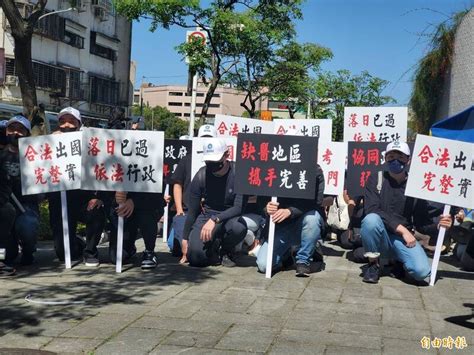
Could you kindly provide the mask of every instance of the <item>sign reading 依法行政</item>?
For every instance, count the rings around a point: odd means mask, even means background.
[[[273,123],[269,121],[247,118],[225,115],[217,114],[214,123],[214,127],[216,128],[218,136],[223,137],[233,136],[237,137],[239,133],[269,134],[273,133]]]
[[[243,134],[239,134],[237,143],[236,160],[235,192],[239,194],[310,199],[315,199],[318,139],[313,137]]]
[[[470,143],[432,137],[418,134],[416,140],[414,149],[412,155],[410,172],[408,178],[407,186],[405,195],[459,207],[474,208],[474,194],[473,190],[474,176],[473,166],[474,156],[474,144]]]
[[[156,131],[142,131],[87,128],[83,130],[82,181],[81,188],[87,190],[141,192],[162,192],[163,168],[164,133]]]
[[[372,175],[377,175],[379,171],[385,170],[385,153],[388,143],[376,142],[348,142],[348,158],[346,184],[349,196],[353,197],[362,196],[364,195],[365,186],[369,177]],[[411,151],[413,148],[413,143],[408,143]]]
[[[345,164],[347,153],[347,142],[332,142],[322,140],[324,141],[319,141],[318,152],[318,162],[323,171],[325,182],[324,194],[329,195],[338,195],[343,194],[345,178]]]
[[[408,111],[407,107],[344,107],[344,142],[352,141],[361,142],[365,141],[370,142],[383,142],[388,143],[392,141],[398,140],[405,143],[407,139],[407,129]]]
[[[192,154],[192,140],[165,139],[164,148],[164,157],[163,174],[165,179],[165,183],[170,183],[168,181],[174,172],[180,160],[187,156]],[[191,162],[189,159],[189,165]],[[191,168],[191,166],[188,167]]]
[[[81,172],[82,132],[72,132],[68,133],[53,134],[19,139],[19,150],[22,190],[22,194],[25,195],[79,189],[81,186]]]
[[[297,135],[315,137],[319,138],[319,141],[332,141],[332,120],[328,119],[274,119],[273,122],[274,126],[273,129],[273,133],[279,135],[284,135],[288,133],[288,130],[296,130]]]

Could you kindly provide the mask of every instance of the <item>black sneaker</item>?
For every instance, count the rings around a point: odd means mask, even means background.
[[[224,267],[235,267],[236,265],[236,264],[233,260],[233,259],[232,255],[228,254],[224,254],[221,259],[221,265]]]
[[[89,255],[84,257],[84,262],[85,266],[90,267],[98,267],[100,263],[99,264],[99,260],[97,256],[93,256]]]
[[[297,263],[296,266],[296,277],[309,277],[311,271],[310,269],[310,265],[307,265],[303,263]]]
[[[141,268],[145,270],[145,269],[149,269],[156,268],[158,261],[156,256],[154,252],[145,250],[143,253],[142,263],[141,264]]]
[[[380,269],[379,265],[375,263],[371,263],[368,267],[364,273],[363,280],[363,282],[375,284],[378,283],[380,276]]]

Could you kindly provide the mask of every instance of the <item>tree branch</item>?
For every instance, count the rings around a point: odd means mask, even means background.
[[[40,16],[44,13],[45,7],[47,3],[47,0],[38,0],[33,9],[33,10],[32,14],[28,17],[26,27],[26,33],[31,33],[32,35],[35,26]]]
[[[15,37],[23,37],[26,35],[22,16],[13,0],[2,0],[1,6],[9,23],[12,30],[12,35]]]

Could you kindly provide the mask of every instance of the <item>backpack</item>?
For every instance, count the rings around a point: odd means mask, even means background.
[[[350,220],[347,203],[345,202],[342,194],[335,198],[333,203],[330,207],[328,212],[327,223],[332,229],[341,230],[347,230],[349,226]]]

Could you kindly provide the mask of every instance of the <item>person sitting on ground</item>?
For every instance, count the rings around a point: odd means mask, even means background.
[[[95,267],[99,265],[99,257],[97,247],[105,224],[106,214],[104,207],[105,198],[106,194],[99,192],[80,190],[71,190],[66,192],[69,230],[69,239],[71,255],[71,260],[79,260],[82,256],[86,266]],[[59,260],[64,261],[64,247],[62,217],[62,209],[60,192],[53,192],[48,194],[50,221],[53,237],[55,250]],[[81,114],[78,110],[71,107],[65,107],[58,115],[58,130],[53,134],[62,134],[80,130],[82,122]],[[81,238],[76,235],[76,230],[79,222],[86,223],[86,244]]]
[[[19,247],[21,247],[21,258],[20,263],[23,265],[31,265],[34,260],[33,254],[36,250],[36,245],[39,228],[39,205],[40,195],[30,195],[24,196],[22,193],[19,150],[19,138],[31,136],[31,126],[29,120],[25,117],[21,115],[16,115],[7,122],[6,135],[8,139],[8,143],[0,153],[4,156],[3,160],[12,188],[11,202],[16,210],[16,216],[12,232],[13,238],[8,251],[9,259],[13,260],[19,255]]]
[[[421,233],[430,235],[440,227],[450,228],[452,221],[449,215],[441,217],[438,224],[434,224],[427,213],[428,209],[426,201],[405,196],[405,190],[408,176],[406,169],[410,162],[410,148],[406,143],[395,141],[387,145],[385,157],[385,163],[388,171],[382,171],[369,177],[365,188],[364,201],[364,208],[365,216],[362,222],[361,234],[366,257],[370,259],[362,280],[367,283],[378,283],[382,266],[380,259],[388,259],[392,258],[398,261],[394,273],[400,277],[404,276],[404,269],[415,280],[423,284],[430,275],[430,265],[424,251],[413,235],[415,228]]]
[[[187,263],[187,258],[186,254],[187,246],[187,240],[183,240],[183,232],[188,208],[187,207],[186,198],[189,194],[188,188],[189,188],[191,180],[191,163],[192,155],[188,154],[179,162],[174,173],[171,177],[173,196],[176,210],[176,214],[173,219],[172,228],[174,232],[172,250],[174,250],[176,255],[177,256],[181,257],[180,263]],[[207,138],[213,138],[217,136],[217,131],[213,125],[206,124],[200,127],[198,133],[198,137]]]
[[[453,253],[457,259],[461,262],[461,267],[467,271],[474,271],[474,209],[461,208],[456,214],[455,216],[457,224],[452,229],[452,237],[457,242]]]
[[[188,212],[183,233],[183,240],[188,240],[188,249],[185,253],[191,266],[205,266],[219,264],[226,267],[235,267],[234,254],[235,246],[245,238],[247,227],[241,217],[245,200],[242,195],[236,195],[234,191],[235,163],[228,161],[229,155],[228,148],[224,140],[217,138],[207,138],[203,144],[203,160],[207,166],[201,168],[192,180],[189,190],[189,195],[187,199]]]
[[[268,202],[265,209],[267,220],[265,231],[268,235],[269,218],[271,218],[275,224],[274,247],[272,261],[273,259],[272,271],[276,272],[283,267],[292,263],[292,247],[298,247],[296,254],[296,277],[307,277],[311,272],[311,261],[322,261],[322,257],[321,253],[315,253],[318,242],[321,238],[323,230],[325,213],[322,205],[323,201],[323,194],[325,185],[323,173],[321,167],[317,164],[316,187],[315,195],[313,199],[302,199],[280,198],[278,202]],[[257,256],[257,262],[258,272],[266,273],[266,263],[268,248],[268,240],[261,247]],[[314,260],[316,256],[318,260]]]

